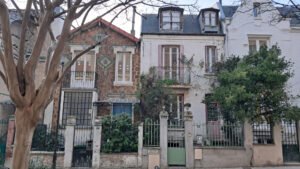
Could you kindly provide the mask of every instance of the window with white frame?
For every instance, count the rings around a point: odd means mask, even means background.
[[[160,69],[162,69],[164,74],[163,75],[165,79],[169,79],[178,80],[180,74],[179,73],[179,56],[180,58],[179,51],[180,50],[179,46],[173,45],[166,45],[162,47],[163,55],[162,62],[163,60],[162,66],[164,66]]]
[[[260,47],[266,46],[267,48],[269,43],[269,38],[267,37],[249,37],[248,41],[249,45],[249,53],[253,53],[259,51]]]
[[[181,12],[179,11],[175,11],[169,10],[167,11],[162,11],[161,24],[161,29],[164,30],[170,30],[177,31],[181,30]]]
[[[121,52],[117,52],[116,57],[116,64],[115,81],[115,85],[116,83],[123,84],[131,84],[132,82],[132,56],[131,52],[123,51]]]
[[[214,65],[215,65],[217,61],[216,46],[206,46],[205,49],[205,71],[208,73],[213,73],[215,72]]]
[[[74,72],[75,70],[75,79],[78,80],[84,80],[82,79],[89,80],[94,80],[95,64],[94,66],[95,60],[95,56],[94,52],[89,52],[85,54],[77,59],[75,65]],[[82,51],[74,51],[75,56],[76,55],[80,53]]]
[[[204,22],[205,26],[216,26],[216,12],[208,11],[207,10],[204,14]]]

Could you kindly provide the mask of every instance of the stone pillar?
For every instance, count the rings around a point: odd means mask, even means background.
[[[252,126],[248,120],[245,120],[243,130],[244,136],[243,134],[244,138],[244,142],[243,143],[245,148],[249,163],[249,166],[252,166],[253,162],[253,156],[254,152],[253,147],[253,131]]]
[[[168,144],[168,115],[169,117],[167,110],[166,112],[164,107],[163,106],[163,111],[160,112],[160,167],[161,169],[165,169],[168,168],[167,152]]]
[[[102,126],[102,119],[99,117],[95,117],[93,131],[93,148],[92,163],[92,167],[95,168],[99,168],[100,166],[100,158],[101,142]]]
[[[142,159],[143,143],[143,123],[140,123],[138,127],[138,166],[141,167],[142,165]]]
[[[191,169],[194,168],[194,155],[193,138],[193,116],[191,111],[187,110],[184,112],[184,116],[185,134],[185,141],[186,159],[186,167],[187,169]]]
[[[72,164],[73,146],[75,130],[76,121],[76,117],[74,116],[68,116],[67,119],[67,123],[65,131],[65,147],[64,162],[64,166],[65,168],[69,168],[73,165]]]

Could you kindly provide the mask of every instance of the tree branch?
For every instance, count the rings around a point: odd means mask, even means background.
[[[97,46],[101,44],[108,36],[105,36],[102,40],[90,46],[84,50],[82,51],[73,58],[71,62],[67,65],[62,74],[57,81],[57,83],[60,83],[64,76],[71,67],[76,61],[79,58],[83,55],[88,52],[92,49],[93,49]]]
[[[10,95],[12,99],[16,104],[17,107],[21,107],[24,106],[24,101],[19,90],[18,75],[17,76],[16,66],[14,62],[13,55],[11,34],[9,18],[9,12],[4,0],[0,0],[0,18],[1,24],[2,36],[4,47],[4,56],[3,58],[7,74],[8,74],[7,79],[8,88]]]
[[[0,76],[4,82],[7,88],[8,88],[7,79],[5,76],[5,75],[0,69]]]
[[[23,69],[24,63],[24,53],[25,49],[26,35],[31,10],[32,0],[28,0],[27,3],[25,12],[22,23],[21,29],[21,33],[19,47],[19,53],[17,67],[18,78],[20,86],[20,91],[23,96],[25,92],[24,88],[25,88],[24,78],[23,73],[24,73]]]

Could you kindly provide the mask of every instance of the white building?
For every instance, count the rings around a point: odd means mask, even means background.
[[[260,46],[266,44],[269,48],[273,45],[278,44],[282,52],[282,55],[293,62],[294,77],[288,81],[287,89],[294,95],[300,94],[300,50],[299,46],[300,38],[300,12],[290,6],[282,7],[277,7],[272,4],[270,0],[243,0],[240,6],[221,6],[219,3],[220,13],[220,17],[222,21],[223,30],[226,35],[225,44],[226,57],[233,55],[242,56],[247,55],[249,51],[258,50]],[[300,106],[300,100],[294,102]]]
[[[177,104],[172,106],[172,110],[167,110],[171,116],[179,119],[183,119],[183,107],[184,103],[190,103],[195,122],[204,124],[210,115],[206,110],[206,106],[203,101],[206,94],[210,94],[211,88],[215,84],[215,80],[213,64],[221,60],[223,55],[224,36],[219,23],[219,10],[212,8],[202,9],[199,15],[187,15],[182,8],[174,7],[164,7],[159,9],[158,14],[143,14],[141,34],[141,73],[147,73],[151,67],[156,67],[159,76],[163,79],[170,79],[175,81],[174,85],[170,86],[176,94]],[[182,62],[184,56],[188,60],[192,62],[190,67]]]

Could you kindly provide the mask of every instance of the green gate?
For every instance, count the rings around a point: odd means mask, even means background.
[[[283,121],[282,124],[282,142],[283,158],[284,162],[300,162],[300,154],[298,134],[298,129],[297,131],[298,126],[296,122],[294,121]]]
[[[186,162],[186,156],[184,130],[184,121],[180,120],[169,120],[168,125],[168,153],[167,151],[168,165],[171,166],[185,166]]]
[[[6,144],[7,130],[8,120],[4,119],[1,119],[0,122],[0,166],[3,166],[5,161],[5,156]]]

